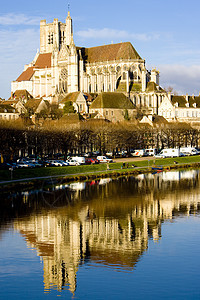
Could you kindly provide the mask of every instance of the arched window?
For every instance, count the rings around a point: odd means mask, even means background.
[[[126,80],[126,72],[123,72],[123,80]]]
[[[61,70],[59,82],[60,82],[60,91],[58,92],[63,93],[67,93],[67,83],[68,73],[66,68],[64,68]]]

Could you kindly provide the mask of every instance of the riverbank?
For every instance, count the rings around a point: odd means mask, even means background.
[[[183,168],[200,168],[200,156],[192,156],[190,157],[184,157],[160,159],[148,158],[137,159],[131,158],[120,159],[115,161],[116,162],[108,164],[91,165],[71,166],[63,167],[52,167],[28,169],[17,169],[13,171],[7,170],[0,170],[0,189],[4,189],[9,186],[9,188],[13,186],[34,186],[46,183],[47,184],[55,184],[61,182],[59,181],[65,182],[78,181],[100,179],[98,178],[115,177],[133,175],[152,172],[152,167],[156,167],[160,166],[164,171],[167,170]]]

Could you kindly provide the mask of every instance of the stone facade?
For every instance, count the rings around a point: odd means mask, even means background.
[[[159,86],[159,72],[155,70],[148,72],[145,66],[145,62],[129,42],[123,43],[113,44],[89,48],[79,47],[75,46],[73,38],[72,20],[69,11],[65,23],[59,22],[58,19],[54,19],[53,23],[47,24],[45,19],[40,22],[40,50],[30,64],[25,66],[23,73],[16,80],[12,82],[12,94],[18,90],[27,90],[34,98],[38,98],[42,97],[47,100],[52,101],[56,99],[62,99],[66,94],[78,91],[88,93],[112,92],[116,91],[123,92],[131,95],[136,104],[145,105],[146,97],[146,93],[138,98],[138,92],[145,93],[148,82],[153,80]],[[152,104],[156,101],[152,99]]]
[[[89,111],[91,112],[89,113],[96,113],[100,114],[99,117],[102,116],[102,118],[108,120],[112,122],[123,121],[126,119],[133,119],[136,115],[136,111],[135,107],[131,101],[122,93],[110,92],[101,92],[93,102],[90,107]]]
[[[88,107],[86,99],[83,93],[79,92],[74,92],[76,93],[70,93],[64,98],[59,103],[59,109],[63,109],[65,105],[66,102],[71,101],[73,105],[73,106],[77,113],[85,114],[88,113]]]
[[[164,117],[165,119],[169,121],[190,122],[197,121],[195,122],[200,122],[200,97],[190,96],[187,95],[183,96],[176,96],[170,94],[170,93],[166,95],[165,96],[162,102],[159,107],[158,112],[159,115]]]

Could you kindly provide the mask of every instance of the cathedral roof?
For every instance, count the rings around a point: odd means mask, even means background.
[[[164,91],[159,85],[152,81],[148,82],[147,85],[146,92],[158,92],[159,91],[164,92]]]
[[[36,68],[51,68],[51,58],[52,54],[50,53],[46,53],[42,54],[39,54],[39,55],[34,65],[35,66],[29,67],[15,80],[19,82],[24,81],[29,81],[33,75],[35,71]]]
[[[141,59],[141,58],[130,42],[126,42],[124,43],[112,44],[89,48],[86,48],[85,51],[86,60],[90,63],[105,61],[110,61],[124,59]]]
[[[33,75],[34,73],[34,67],[30,67],[28,68],[15,80],[19,82],[24,81],[29,81]]]
[[[131,101],[122,93],[110,92],[102,92],[102,93],[97,96],[97,97],[93,102],[90,107],[91,109],[100,108],[120,109],[135,109],[135,107]]]
[[[51,68],[51,59],[52,53],[42,53],[44,54],[39,54],[39,55],[35,63],[34,67],[37,68]]]

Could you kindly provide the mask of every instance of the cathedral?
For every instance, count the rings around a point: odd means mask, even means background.
[[[159,104],[162,100],[162,95],[160,95],[160,100],[158,100],[158,96],[154,97],[155,91],[149,90],[148,83],[154,83],[153,89],[162,94],[159,90],[159,72],[156,70],[148,71],[145,66],[145,60],[141,58],[130,42],[125,42],[88,48],[75,46],[73,35],[72,19],[69,12],[68,13],[65,23],[59,22],[58,19],[54,19],[53,23],[47,24],[45,19],[40,22],[40,48],[32,62],[24,67],[24,71],[16,80],[12,82],[11,91],[13,95],[18,90],[26,90],[35,98],[42,98],[51,102],[60,100],[69,93],[78,92],[88,93],[115,92],[122,92],[128,96],[136,106],[147,105],[156,110]]]

